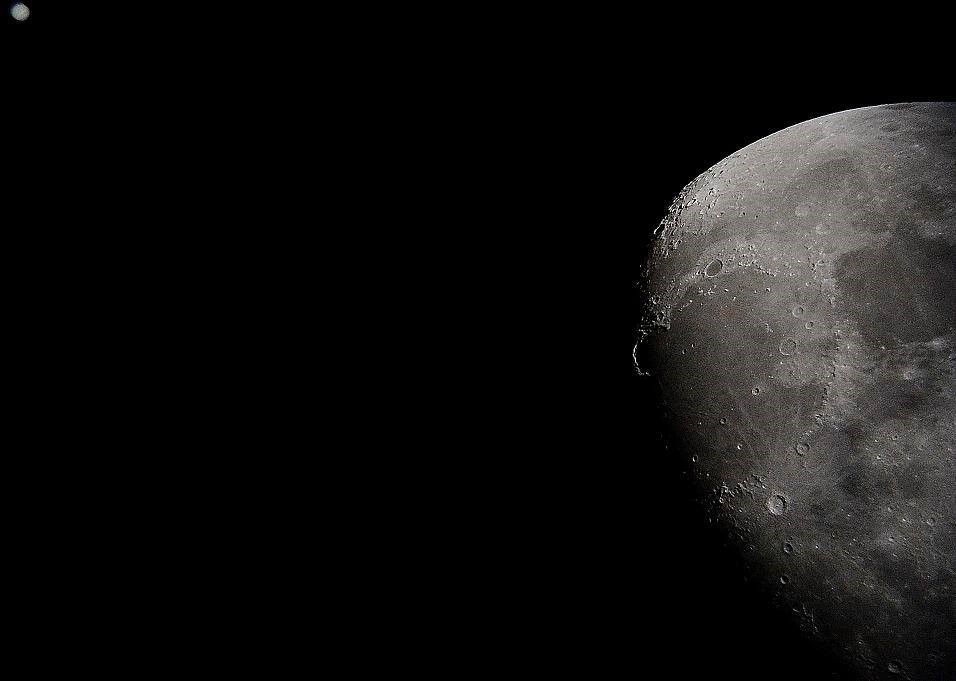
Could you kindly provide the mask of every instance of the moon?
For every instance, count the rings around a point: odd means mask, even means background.
[[[956,231],[956,103],[901,103],[843,111],[794,125],[751,144],[711,168],[682,189],[655,232],[641,276],[643,304],[634,358],[636,368],[657,389],[671,452],[680,457],[711,522],[740,553],[746,577],[806,637],[841,660],[843,678],[956,680]]]
[[[10,9],[11,16],[18,21],[25,21],[30,15],[30,10],[24,3],[15,3]]]

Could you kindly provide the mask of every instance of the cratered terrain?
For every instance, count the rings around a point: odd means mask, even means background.
[[[831,114],[787,128],[750,145],[715,165],[684,188],[655,232],[640,284],[645,296],[633,359],[658,392],[672,454],[681,457],[712,522],[740,554],[746,578],[808,638],[844,661],[843,672],[862,679],[956,680],[956,280],[956,103],[907,103],[871,107]]]

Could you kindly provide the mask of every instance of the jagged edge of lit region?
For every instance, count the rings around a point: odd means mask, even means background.
[[[897,106],[901,104],[943,104],[947,102],[935,101],[919,101],[915,102],[889,102],[858,107],[822,114],[813,118],[800,121],[750,142],[719,161],[689,182],[675,194],[664,216],[652,231],[650,235],[652,241],[662,236],[661,232],[679,199],[681,199],[688,187],[705,175],[727,158],[761,141],[772,137],[792,128],[816,121],[833,115],[888,106]],[[632,349],[632,359],[634,368],[638,376],[651,376],[649,372],[641,367],[638,357],[640,345],[645,341],[653,326],[642,322],[638,329],[636,341]],[[645,316],[642,309],[641,316]],[[642,305],[647,301],[642,301]]]

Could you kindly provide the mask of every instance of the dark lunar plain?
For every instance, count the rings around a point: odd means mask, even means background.
[[[761,103],[712,115],[708,135],[680,135],[700,120],[697,113],[675,113],[648,150],[658,171],[642,179],[640,225],[631,244],[636,261],[643,261],[649,237],[682,185],[705,173],[674,205],[650,273],[636,266],[631,304],[629,345],[647,330],[638,361],[652,376],[632,375],[628,406],[650,475],[668,482],[647,494],[647,508],[669,507],[668,519],[646,529],[642,539],[660,550],[650,569],[655,589],[638,596],[655,626],[651,647],[686,640],[696,654],[671,660],[673,674],[715,674],[719,678],[953,678],[954,661],[952,388],[954,107],[892,107],[836,116],[746,148],[767,135],[818,116],[875,104],[948,98],[889,92],[875,99]],[[665,399],[671,417],[662,423],[654,414]],[[649,205],[663,209],[652,219]]]

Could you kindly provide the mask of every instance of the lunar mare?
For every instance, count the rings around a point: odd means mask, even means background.
[[[682,190],[655,232],[641,283],[646,295],[633,359],[659,390],[672,447],[684,460],[713,521],[737,547],[751,575],[806,636],[835,652],[856,678],[956,679],[956,185],[956,103],[911,103],[845,111],[798,124],[753,143],[709,169]]]

